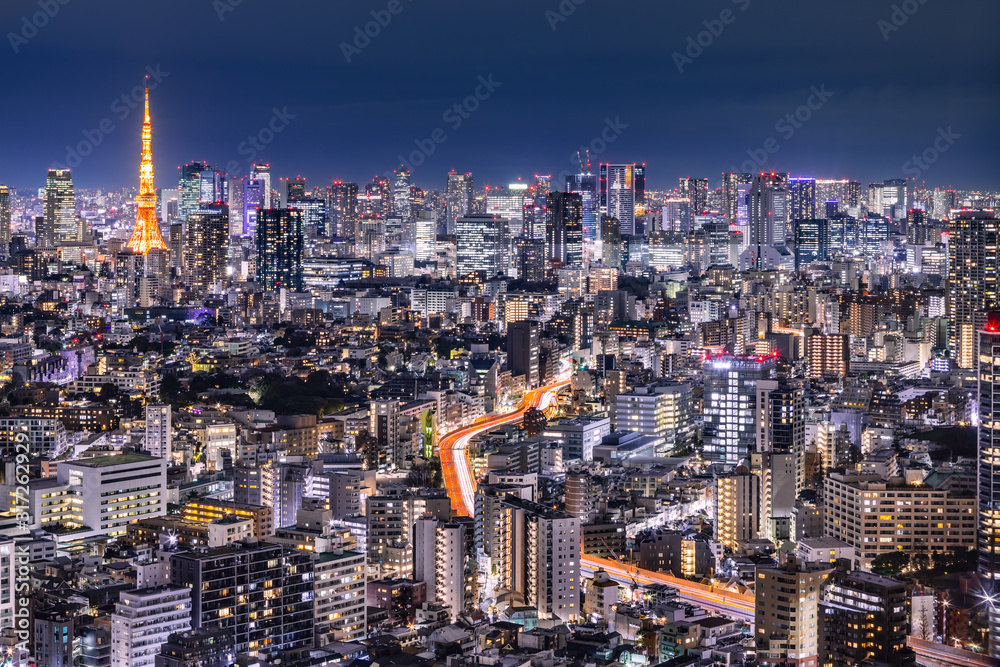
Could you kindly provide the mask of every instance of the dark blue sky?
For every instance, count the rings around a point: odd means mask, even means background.
[[[48,166],[67,162],[67,146],[100,136],[101,142],[73,168],[75,182],[85,187],[137,184],[140,114],[114,102],[138,83],[147,65],[167,73],[152,95],[157,186],[176,186],[176,165],[196,159],[245,165],[250,146],[240,144],[270,124],[275,108],[294,115],[259,153],[277,176],[302,175],[315,185],[337,178],[362,182],[391,169],[437,129],[447,139],[413,172],[416,185],[441,189],[448,169],[474,172],[477,184],[501,184],[537,172],[568,172],[575,149],[600,138],[609,118],[626,125],[593,161],[645,161],[648,188],[674,187],[679,176],[706,176],[717,183],[720,173],[760,155],[761,166],[802,175],[856,178],[864,182],[917,175],[929,185],[997,189],[1000,48],[995,37],[1000,3],[977,0],[840,0],[832,3],[809,0],[562,0],[560,13],[560,0],[485,2],[398,0],[398,13],[348,63],[342,49],[390,0],[141,0],[40,0],[59,8],[32,37],[23,20],[41,11],[38,0],[7,0],[0,5],[3,141],[0,150],[0,181],[17,186],[41,186]],[[443,114],[491,76],[498,85],[467,118]],[[706,29],[706,21],[719,35],[701,34],[704,49],[679,70],[674,58]],[[932,148],[941,128],[952,135],[931,165],[906,162]],[[780,120],[811,100],[816,108],[798,128]],[[833,93],[823,104],[810,96],[813,85]]]

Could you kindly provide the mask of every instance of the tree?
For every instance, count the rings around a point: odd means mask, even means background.
[[[910,554],[898,550],[882,554],[873,560],[872,565],[872,572],[884,576],[894,577],[898,575],[906,568],[910,561]]]

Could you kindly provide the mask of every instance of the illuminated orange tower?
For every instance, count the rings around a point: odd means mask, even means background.
[[[152,249],[168,250],[160,231],[155,210],[157,199],[154,188],[154,180],[151,149],[151,122],[149,110],[148,77],[145,92],[145,110],[142,134],[142,144],[140,170],[140,190],[137,199],[138,208],[135,226],[127,246],[131,251],[145,255]]]

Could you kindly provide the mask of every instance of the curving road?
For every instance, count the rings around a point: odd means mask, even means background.
[[[439,442],[439,451],[445,484],[455,512],[462,516],[472,516],[474,512],[476,484],[468,455],[468,444],[472,438],[502,425],[521,421],[526,410],[533,407],[545,410],[560,390],[571,383],[567,380],[545,386],[527,393],[513,412],[484,416],[469,426],[460,428],[443,436]],[[664,584],[679,589],[680,597],[712,612],[718,612],[753,623],[754,615],[754,601],[752,596],[737,594],[724,590],[677,578],[667,574],[631,567],[625,568],[617,562],[593,556],[581,555],[581,573],[591,573],[597,569],[603,569],[614,579],[625,585],[631,585],[633,579],[641,585]]]

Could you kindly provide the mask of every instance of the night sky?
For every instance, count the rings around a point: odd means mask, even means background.
[[[312,186],[337,178],[365,182],[417,151],[416,140],[431,148],[413,157],[413,182],[428,189],[443,188],[447,170],[473,171],[477,185],[506,183],[519,176],[579,170],[570,157],[581,144],[603,149],[592,161],[646,162],[649,189],[675,187],[679,176],[707,177],[717,185],[721,172],[750,165],[808,176],[855,178],[863,182],[918,175],[929,186],[998,189],[1000,47],[996,38],[1000,3],[981,0],[697,0],[550,0],[487,2],[420,0],[141,0],[40,0],[59,8],[35,32],[23,22],[41,11],[39,0],[6,0],[0,5],[3,141],[0,150],[0,182],[27,187],[43,186],[47,167],[69,163],[80,187],[137,185],[141,113],[122,102],[149,67],[162,78],[151,92],[157,186],[176,187],[176,166],[195,159],[246,169],[248,156],[271,163],[274,176],[304,175]],[[100,142],[77,164],[65,147]],[[811,101],[815,109],[799,109],[806,122],[781,120]],[[258,151],[245,142],[250,135],[270,141]],[[928,148],[934,163],[907,163]],[[471,113],[447,111],[468,97]],[[368,41],[355,36],[371,22]],[[372,23],[376,11],[387,25]]]

